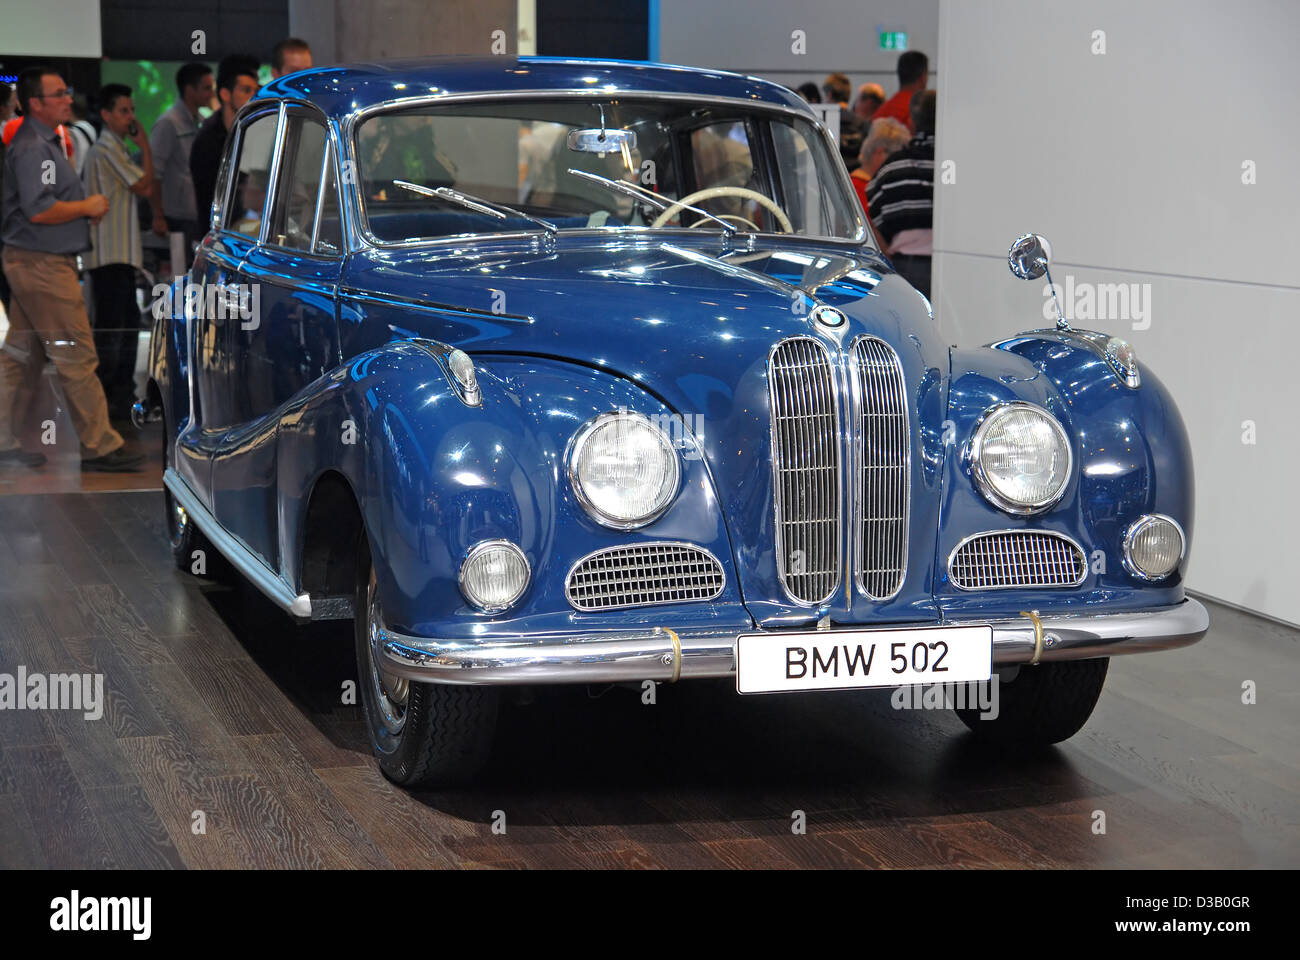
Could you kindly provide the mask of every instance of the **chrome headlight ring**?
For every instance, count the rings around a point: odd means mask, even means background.
[[[622,410],[602,413],[586,423],[575,434],[570,442],[565,458],[571,489],[589,516],[599,524],[616,530],[627,531],[644,527],[662,516],[679,495],[681,483],[681,469],[678,452],[672,440],[644,414]],[[597,432],[608,428],[610,424],[618,421],[635,422],[639,427],[655,431],[664,454],[664,463],[668,471],[657,501],[649,511],[637,517],[621,517],[602,509],[585,487],[580,465],[585,449]]]
[[[977,421],[970,445],[970,458],[976,486],[988,501],[1003,511],[1018,515],[1031,515],[1044,512],[1055,506],[1063,497],[1073,474],[1073,453],[1069,438],[1060,422],[1046,408],[1024,401],[1000,402],[986,410]],[[1006,411],[1018,409],[1031,412],[1050,425],[1065,455],[1066,462],[1062,482],[1050,496],[1031,503],[1025,503],[1011,499],[998,490],[986,471],[983,462],[984,445],[990,428]]]
[[[1145,514],[1129,525],[1124,534],[1122,542],[1121,557],[1125,570],[1138,579],[1149,582],[1158,582],[1168,579],[1179,567],[1186,556],[1187,541],[1184,529],[1173,517],[1163,514]],[[1178,559],[1169,570],[1162,574],[1156,575],[1143,571],[1133,559],[1133,551],[1137,537],[1145,530],[1155,524],[1170,524],[1178,536],[1180,545]]]

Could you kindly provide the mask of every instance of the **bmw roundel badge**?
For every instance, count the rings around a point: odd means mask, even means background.
[[[838,328],[846,322],[846,316],[836,308],[828,305],[820,305],[812,311],[812,317],[814,321],[829,328]]]

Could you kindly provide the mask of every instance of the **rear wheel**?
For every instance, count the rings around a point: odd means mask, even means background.
[[[1109,662],[1108,658],[1074,661],[1058,661],[1036,665],[1024,665],[1010,682],[997,682],[996,694],[990,690],[980,692],[996,699],[981,699],[986,703],[995,703],[997,709],[988,711],[988,720],[980,709],[956,709],[956,714],[971,731],[981,738],[993,742],[1032,745],[1049,745],[1068,739],[1081,729],[1093,712],[1104,684]]]
[[[385,671],[382,646],[386,633],[371,555],[363,535],[359,553],[354,632],[362,704],[371,743],[384,775],[402,786],[433,786],[467,782],[480,770],[488,758],[497,720],[500,693],[494,687],[460,686],[413,682]]]

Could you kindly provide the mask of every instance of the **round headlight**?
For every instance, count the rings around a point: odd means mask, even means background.
[[[459,580],[462,593],[471,604],[487,612],[496,612],[506,609],[517,601],[526,589],[530,574],[527,560],[519,547],[505,540],[492,540],[479,543],[470,550],[461,567]]]
[[[976,431],[972,443],[972,458],[978,486],[987,499],[999,508],[1015,513],[1035,513],[1049,508],[1061,498],[1070,477],[1072,457],[1069,441],[1059,422],[1043,409],[1030,404],[1017,402],[1000,405],[985,413]]]
[[[1182,558],[1185,550],[1185,540],[1183,532],[1178,523],[1171,518],[1163,515],[1146,515],[1134,522],[1125,533],[1123,545],[1125,563],[1130,572],[1142,579],[1150,580],[1163,579],[1175,570]]]
[[[642,414],[619,412],[600,415],[583,427],[575,437],[569,459],[570,476],[575,492],[589,514],[598,522],[617,529],[629,529],[649,523],[663,512],[677,494],[679,481],[679,459],[668,436]]]

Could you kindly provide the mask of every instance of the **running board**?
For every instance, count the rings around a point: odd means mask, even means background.
[[[311,597],[307,594],[295,594],[290,586],[280,577],[267,568],[265,564],[236,538],[224,529],[174,469],[168,468],[164,473],[163,482],[179,504],[216,549],[244,576],[272,601],[294,617],[309,619],[312,615]]]

